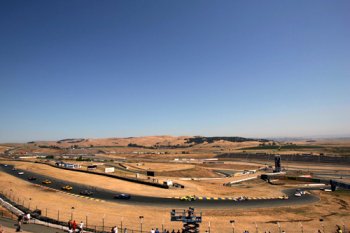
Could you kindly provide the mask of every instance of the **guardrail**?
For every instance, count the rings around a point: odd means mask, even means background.
[[[66,231],[68,230],[68,223],[64,221],[62,221],[41,215],[40,212],[42,211],[35,210],[33,211],[29,209],[24,206],[13,201],[8,198],[2,193],[0,193],[0,205],[16,216],[22,215],[29,212],[32,218],[30,222],[32,224],[42,225],[47,227],[59,229]],[[111,231],[106,229],[112,229],[112,226],[102,225],[104,226],[91,225],[88,227],[84,227],[84,232],[87,233],[108,233]],[[127,232],[134,233],[139,233],[139,231],[134,229],[126,228],[122,228],[127,230]],[[121,227],[119,232],[123,232]]]
[[[166,189],[169,189],[169,186],[165,184],[156,183],[148,182],[147,181],[129,177],[125,177],[112,174],[109,174],[91,171],[78,169],[74,169],[56,166],[52,164],[41,162],[37,162],[37,161],[34,163],[38,163],[48,165],[52,167],[72,171],[85,173],[97,175],[104,176],[108,177],[122,180],[132,182],[150,186]]]

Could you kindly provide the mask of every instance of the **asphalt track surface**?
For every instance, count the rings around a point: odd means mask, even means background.
[[[246,208],[274,207],[283,206],[290,206],[304,204],[309,204],[318,201],[319,198],[311,194],[304,195],[300,197],[294,196],[296,189],[289,189],[282,191],[290,198],[286,199],[258,199],[241,201],[229,200],[207,200],[183,201],[173,198],[153,197],[130,194],[131,198],[128,200],[115,199],[114,196],[120,193],[105,189],[99,188],[95,186],[88,186],[73,182],[57,179],[30,171],[17,169],[12,171],[13,167],[12,165],[3,166],[5,165],[0,163],[0,170],[16,177],[37,185],[46,186],[52,189],[58,190],[77,196],[91,199],[102,202],[106,201],[133,205],[148,206],[156,206],[168,208],[188,208],[188,206],[195,207],[213,209],[223,209]],[[80,195],[80,191],[88,189],[93,192],[92,196],[88,197]],[[73,187],[73,190],[69,191],[63,191],[62,186],[69,185]],[[47,179],[53,182],[49,185],[43,185],[42,181]],[[29,177],[36,177],[36,180],[28,180]],[[18,174],[20,172],[25,172],[22,175]],[[108,204],[107,202],[102,204]]]

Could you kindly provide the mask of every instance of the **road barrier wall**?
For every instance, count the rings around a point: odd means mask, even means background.
[[[132,182],[150,186],[166,189],[169,189],[169,186],[164,184],[148,182],[148,181],[138,179],[134,178],[119,176],[112,174],[108,174],[102,173],[86,170],[76,169],[72,169],[68,168],[60,167],[47,163],[39,162],[34,162],[37,163],[48,165],[56,168],[61,169],[78,172],[86,173],[91,174],[104,176],[108,177],[122,180]]]
[[[333,156],[305,154],[284,154],[280,156],[283,163],[283,161],[294,162],[302,162],[325,163],[330,163],[339,164],[341,163],[350,164],[350,156]],[[216,158],[223,159],[236,159],[253,160],[274,161],[275,154],[259,153],[224,153],[216,156]]]

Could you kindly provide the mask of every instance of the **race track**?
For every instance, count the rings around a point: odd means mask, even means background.
[[[56,190],[62,191],[62,186],[69,185],[73,187],[73,191],[63,191],[71,194],[76,194],[76,196],[85,197],[80,195],[80,191],[87,189],[93,191],[93,195],[89,199],[95,200],[99,200],[111,202],[116,202],[133,205],[154,206],[159,206],[169,208],[186,208],[189,206],[194,207],[216,209],[250,208],[267,207],[290,206],[304,204],[309,204],[318,201],[319,198],[310,194],[299,197],[294,196],[295,190],[297,189],[292,189],[284,190],[284,193],[290,198],[286,199],[261,199],[240,201],[230,200],[222,200],[218,199],[214,200],[206,200],[206,199],[189,202],[173,198],[153,197],[139,195],[130,193],[131,197],[129,200],[124,200],[114,199],[114,196],[119,193],[109,190],[100,188],[92,185],[88,186],[73,182],[57,179],[29,171],[18,169],[14,171],[13,166],[1,164],[0,167],[0,171],[4,172],[31,183],[43,186],[46,186]],[[47,179],[53,182],[49,185],[43,185],[42,181],[46,179]],[[37,180],[30,181],[28,178],[33,176],[37,178]],[[25,172],[20,176],[19,172]]]

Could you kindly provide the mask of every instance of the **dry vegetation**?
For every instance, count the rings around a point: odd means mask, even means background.
[[[222,140],[216,141],[211,143],[205,142],[197,144],[188,144],[186,140],[194,137],[181,136],[183,137],[163,136],[149,136],[147,137],[113,138],[95,139],[68,139],[57,141],[37,141],[24,144],[7,144],[0,147],[0,154],[5,150],[3,148],[10,146],[16,148],[15,153],[20,154],[23,152],[34,153],[52,154],[56,155],[66,153],[81,153],[68,149],[75,145],[84,149],[84,153],[96,154],[104,157],[119,158],[150,159],[162,159],[187,158],[210,158],[221,153],[232,153],[245,151],[253,153],[259,152],[268,153],[291,154],[303,153],[335,155],[341,155],[345,156],[350,155],[350,139],[329,139],[268,142],[264,144],[269,145],[273,143],[278,147],[274,148],[258,148],[263,143],[257,141],[233,142]],[[141,147],[128,147],[129,144],[137,145]],[[287,147],[283,149],[283,146],[288,146],[295,145],[295,147]],[[282,145],[282,149],[277,148]],[[51,148],[42,148],[44,147],[53,147]]]
[[[48,191],[43,188],[33,185],[4,173],[0,173],[0,191],[12,194],[14,200],[18,200],[28,207],[30,202],[31,208],[40,208],[45,215],[47,209],[47,215],[55,219],[59,210],[61,220],[68,220],[73,213],[73,219],[85,221],[87,215],[89,225],[102,225],[102,218],[104,218],[106,226],[119,225],[122,220],[124,226],[131,228],[137,229],[139,225],[138,216],[142,215],[145,216],[144,229],[149,229],[153,227],[161,227],[162,221],[167,228],[180,228],[180,225],[169,221],[169,215],[170,209],[143,206],[143,207],[118,204],[114,203],[103,203],[72,196],[60,192]],[[336,224],[348,223],[350,220],[350,198],[349,194],[341,193],[320,193],[321,197],[321,201],[313,205],[267,209],[246,209],[222,210],[202,209],[204,218],[201,231],[205,230],[210,222],[212,232],[231,232],[231,226],[229,220],[234,219],[236,222],[236,229],[239,233],[246,229],[254,232],[256,223],[261,231],[269,229],[274,232],[278,230],[276,222],[280,222],[283,229],[287,229],[287,232],[298,232],[300,222],[302,223],[305,232],[315,232],[315,230],[320,228],[319,218],[324,218],[325,228],[328,232],[334,229]],[[65,200],[58,203],[57,200]]]
[[[116,191],[149,196],[169,197],[189,195],[225,197],[240,196],[278,196],[282,194],[281,190],[288,187],[295,187],[301,184],[296,182],[285,182],[283,186],[269,185],[259,179],[239,184],[233,187],[226,187],[221,184],[242,178],[238,177],[223,178],[213,170],[242,170],[256,169],[263,165],[257,163],[239,162],[227,162],[221,164],[173,163],[175,158],[187,158],[200,159],[213,158],[219,153],[241,152],[250,147],[255,147],[261,145],[258,141],[240,142],[217,141],[213,143],[203,143],[185,148],[165,148],[178,145],[184,146],[186,137],[156,136],[154,137],[69,140],[59,142],[37,142],[21,145],[17,144],[0,146],[0,154],[10,148],[14,148],[18,152],[25,151],[29,153],[37,152],[48,154],[74,153],[74,150],[62,149],[77,145],[84,148],[86,152],[96,154],[96,157],[116,159],[127,159],[127,165],[130,169],[143,171],[154,170],[160,180],[172,179],[174,181],[185,185],[185,189],[172,189],[168,190],[156,188],[105,177],[63,170],[40,164],[17,162],[9,162],[23,169],[40,173],[60,179],[66,179],[84,184],[97,186]],[[340,192],[332,193],[315,191],[321,197],[321,201],[312,205],[277,208],[253,209],[227,209],[223,210],[203,209],[204,221],[201,227],[203,232],[211,222],[211,232],[220,233],[231,232],[230,220],[235,219],[237,232],[242,232],[247,229],[251,232],[255,232],[255,221],[261,233],[266,230],[278,232],[277,221],[281,223],[282,228],[290,232],[300,232],[301,224],[304,228],[304,232],[315,232],[322,227],[318,219],[323,218],[326,232],[333,232],[336,224],[350,223],[350,196],[348,192]],[[31,197],[31,206],[37,206],[44,211],[47,207],[49,217],[57,218],[57,211],[60,210],[60,218],[67,220],[73,212],[75,220],[84,220],[88,215],[89,223],[95,225],[102,225],[102,217],[105,216],[105,224],[109,226],[119,224],[123,219],[123,225],[137,230],[139,224],[138,215],[145,216],[144,228],[160,227],[163,221],[166,226],[177,229],[181,226],[169,221],[169,209],[165,209],[156,207],[124,205],[115,203],[103,203],[71,196],[60,192],[49,191],[13,177],[4,173],[0,173],[0,191],[12,192],[18,198],[24,201],[28,205]],[[311,148],[284,150],[249,150],[249,152],[283,153],[310,153],[317,154],[322,153],[338,155],[350,155],[350,139],[328,140],[276,142],[280,144],[292,143],[296,145],[320,146],[316,148]],[[341,164],[319,166],[315,164],[283,162],[289,169],[332,172],[337,171],[343,174],[350,174],[348,167]],[[183,177],[221,178],[208,180],[182,180]],[[160,146],[162,148],[156,149],[137,147],[127,147],[131,143],[146,147]],[[56,146],[61,148],[39,148],[39,145]],[[80,162],[85,166],[92,163]],[[104,164],[98,168],[102,171]],[[126,174],[118,170],[118,174]],[[257,176],[253,174],[245,177]],[[133,172],[128,175],[134,176]]]
[[[260,185],[258,189],[243,189],[239,187],[227,187],[222,184],[237,179],[241,177],[230,178],[226,178],[218,180],[204,181],[189,181],[174,179],[173,180],[182,184],[185,185],[185,189],[162,189],[154,187],[137,184],[112,178],[95,175],[59,169],[46,165],[34,163],[16,162],[11,162],[6,162],[9,164],[14,164],[17,168],[35,172],[59,179],[68,179],[71,181],[76,182],[90,186],[92,185],[115,191],[148,196],[172,197],[196,194],[198,196],[214,196],[223,197],[227,196],[231,197],[244,195],[249,196],[276,196],[281,195],[281,188],[276,186],[272,187],[266,184],[263,185],[259,180]],[[256,176],[255,174],[250,176]]]

